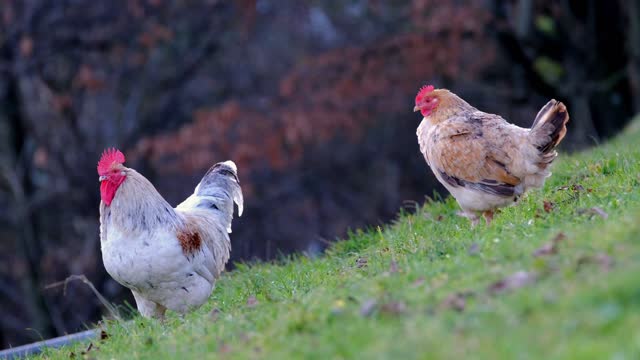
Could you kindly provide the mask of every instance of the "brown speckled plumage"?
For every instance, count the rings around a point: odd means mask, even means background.
[[[466,215],[476,224],[479,213],[483,213],[489,223],[495,209],[513,203],[529,188],[542,186],[546,177],[550,175],[548,167],[558,154],[554,150],[566,133],[566,124],[569,118],[566,108],[561,102],[552,99],[538,114],[531,129],[521,128],[509,123],[500,116],[479,111],[453,93],[445,89],[437,89],[427,93],[422,93],[417,97],[415,110],[421,110],[425,116],[417,130],[420,151],[438,179],[455,197]]]
[[[176,234],[181,247],[185,255],[189,255],[195,253],[193,252],[199,251],[202,245],[202,240],[199,232],[195,231],[184,230],[182,231],[178,231]]]

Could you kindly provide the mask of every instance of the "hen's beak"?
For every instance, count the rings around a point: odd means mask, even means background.
[[[99,176],[99,182],[101,182],[107,179],[107,177],[103,175],[101,176]]]
[[[413,110],[415,112],[420,111],[420,107],[419,106],[415,106]]]

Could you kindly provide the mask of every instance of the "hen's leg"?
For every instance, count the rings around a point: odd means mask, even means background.
[[[490,225],[491,221],[492,222],[494,215],[494,211],[492,210],[488,210],[483,212],[483,216],[485,220],[487,225]]]
[[[474,227],[478,225],[479,223],[479,216],[475,211],[463,210],[460,212],[458,212],[458,215],[464,217],[468,218],[471,222],[471,226]]]
[[[163,321],[165,317],[166,308],[163,306],[157,303],[147,299],[137,292],[132,290],[136,303],[138,309],[141,314],[145,317],[150,318],[154,318],[159,319]]]

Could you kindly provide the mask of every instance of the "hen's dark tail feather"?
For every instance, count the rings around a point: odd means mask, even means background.
[[[243,196],[239,181],[237,174],[237,167],[234,162],[229,160],[224,162],[217,163],[210,168],[197,186],[193,194],[177,207],[180,209],[195,208],[204,209],[210,209],[218,214],[218,216],[222,215],[221,221],[224,221],[228,232],[231,232],[231,222],[233,218],[234,206],[234,201],[238,207],[238,215],[241,216],[243,211]]]
[[[554,149],[562,140],[566,134],[566,125],[570,119],[565,105],[561,102],[552,99],[539,111],[531,127],[530,137],[532,137],[533,143],[543,155],[549,155],[551,161],[555,158]]]

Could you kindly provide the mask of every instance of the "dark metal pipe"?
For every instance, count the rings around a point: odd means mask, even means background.
[[[42,352],[44,348],[59,348],[73,343],[95,338],[100,336],[100,329],[92,329],[77,333],[50,339],[7,349],[0,351],[0,360],[9,359],[17,359]]]

